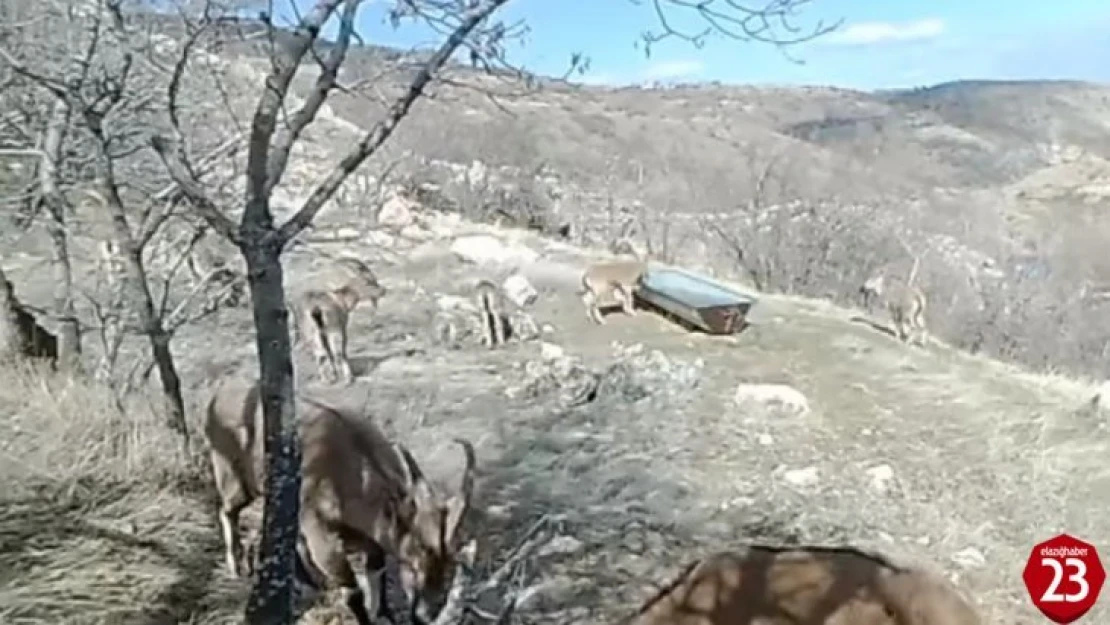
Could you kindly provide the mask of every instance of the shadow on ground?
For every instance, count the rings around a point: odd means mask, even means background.
[[[195,515],[187,523],[175,518],[181,510],[161,510],[168,514],[153,525],[149,514],[160,495],[149,491],[150,484],[128,484],[95,479],[82,479],[70,484],[44,484],[32,496],[0,499],[0,572],[0,622],[41,623],[97,623],[110,622],[155,625],[189,620],[201,603],[213,609],[238,609],[238,605],[213,605],[222,600],[240,603],[238,598],[220,590],[228,582],[215,579],[220,550],[218,533],[205,514]],[[171,485],[177,506],[187,502],[197,510],[213,510],[211,494],[202,482],[191,480]],[[146,499],[146,510],[138,503]]]

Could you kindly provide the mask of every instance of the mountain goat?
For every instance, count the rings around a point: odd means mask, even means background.
[[[427,480],[412,455],[400,444],[392,444],[366,416],[343,411],[308,398],[298,398],[302,450],[302,471],[300,529],[304,556],[326,582],[343,589],[345,601],[360,625],[369,625],[380,607],[381,579],[387,553],[400,562],[402,586],[417,617],[424,620],[442,607],[454,577],[459,531],[473,492],[475,456],[471,443],[457,438],[466,458],[458,490],[449,493]],[[207,407],[205,433],[211,447],[210,458],[220,502],[219,522],[224,541],[226,564],[233,575],[241,575],[242,546],[238,526],[241,511],[261,495],[263,483],[263,424],[260,384],[229,380],[216,389]],[[352,566],[347,553],[365,553],[367,560],[365,569]]]

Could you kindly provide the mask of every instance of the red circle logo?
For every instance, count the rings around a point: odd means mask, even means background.
[[[1072,623],[1086,614],[1095,604],[1106,579],[1106,572],[1100,560],[1097,550],[1093,545],[1066,534],[1061,534],[1033,547],[1023,572],[1023,579],[1032,603],[1050,620],[1061,625]]]

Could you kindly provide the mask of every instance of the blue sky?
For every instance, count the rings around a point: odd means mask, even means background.
[[[789,48],[789,55],[804,62],[794,63],[774,47],[719,37],[710,40],[700,49],[679,40],[655,44],[650,58],[634,46],[641,32],[658,26],[650,0],[512,0],[499,16],[508,23],[522,18],[531,26],[525,44],[511,48],[512,60],[540,74],[562,74],[572,53],[581,52],[591,57],[591,71],[575,80],[603,84],[623,84],[655,80],[687,82],[717,80],[730,83],[821,84],[868,89],[918,86],[959,79],[1068,78],[1110,82],[1110,3],[1103,0],[1058,0],[1051,2],[1028,0],[811,0],[797,21],[803,26],[845,18],[839,30],[813,42]],[[369,0],[362,10],[359,31],[367,41],[400,47],[427,46],[436,41],[429,30],[407,25],[394,30],[384,19],[390,0]],[[672,11],[676,23],[693,25],[700,22]],[[296,0],[301,8],[311,3],[306,0]],[[769,0],[748,0],[755,5]]]

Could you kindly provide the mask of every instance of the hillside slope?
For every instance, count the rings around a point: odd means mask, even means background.
[[[290,291],[315,283],[327,266],[321,252],[349,251],[367,258],[391,291],[376,313],[360,307],[352,334],[357,380],[344,399],[365,407],[434,471],[450,471],[446,440],[463,435],[476,443],[482,472],[480,518],[484,563],[499,559],[535,520],[548,515],[563,535],[560,545],[534,563],[537,595],[522,612],[528,623],[606,623],[631,609],[691,557],[745,540],[844,542],[873,547],[960,578],[989,621],[1032,625],[1044,621],[1029,604],[1019,576],[1031,544],[1064,530],[1099,545],[1110,544],[1107,417],[1089,406],[1094,389],[1075,380],[1033,375],[937,342],[921,350],[909,348],[822,300],[761,294],[751,328],[730,339],[692,335],[646,312],[633,318],[614,316],[605,327],[589,325],[574,294],[578,270],[600,253],[423,209],[402,229],[371,227],[377,189],[351,186],[326,210],[311,236],[344,233],[345,243],[312,242],[289,252]],[[553,179],[560,213],[589,218],[600,216],[610,195],[620,205],[639,199],[652,219],[724,211],[752,199],[751,163],[782,156],[784,182],[769,200],[832,198],[828,211],[847,213],[866,199],[881,207],[877,229],[918,213],[914,228],[956,241],[945,247],[995,253],[1036,234],[1057,239],[1062,250],[1106,227],[1099,197],[1107,155],[1104,87],[1061,83],[955,84],[911,93],[868,94],[829,88],[770,89],[702,86],[657,91],[551,88],[501,100],[507,114],[470,88],[439,87],[367,169],[376,172],[408,150],[407,176],[441,167],[454,176],[476,162],[532,181]],[[108,389],[94,382],[63,381],[0,368],[0,623],[237,623],[247,586],[223,572],[207,463],[178,452],[149,388],[129,398],[120,418]],[[533,313],[551,328],[543,343],[514,344],[498,351],[439,341],[438,322],[452,314],[450,297],[498,268],[467,264],[448,250],[460,235],[485,233],[514,245],[523,259],[519,266],[542,291]],[[224,310],[174,336],[197,441],[200,409],[215,377],[229,370],[249,374],[256,368],[250,312],[245,307]],[[346,142],[373,120],[380,105],[365,98],[339,96],[307,134],[275,203],[280,212],[297,203]],[[48,248],[38,230],[18,240],[5,232],[5,269],[26,301],[45,307],[51,284],[41,278]],[[807,397],[808,410],[735,400],[739,384],[786,384]],[[221,67],[236,89],[234,106],[249,108],[262,66],[229,50]],[[732,261],[709,249],[704,230],[680,246],[707,268]],[[75,261],[91,282],[95,231],[74,231]],[[308,623],[343,623],[343,611],[316,606]],[[834,295],[871,265],[835,273],[843,283],[818,285]],[[312,364],[298,357],[305,389],[326,393],[308,374]],[[1036,326],[1045,340],[1062,343],[1061,326]],[[231,124],[213,119],[206,131],[221,141]],[[137,361],[146,348],[137,338],[124,352]],[[1110,615],[1105,601],[1087,617],[1093,623]],[[373,83],[388,96],[397,77]],[[1098,267],[1096,260],[1077,255],[1078,265]],[[840,240],[840,250],[868,246]]]
[[[763,296],[752,314],[753,326],[733,338],[692,335],[647,312],[630,319],[615,313],[604,327],[588,324],[570,285],[587,257],[563,244],[427,214],[403,236],[366,230],[358,242],[303,247],[289,258],[294,289],[325,268],[317,251],[351,251],[373,259],[391,293],[377,313],[358,309],[351,350],[360,379],[348,392],[428,462],[445,457],[449,436],[466,436],[478,447],[486,558],[492,559],[543,514],[561,517],[562,548],[534,563],[539,593],[524,612],[530,623],[604,623],[633,608],[651,588],[696,554],[748,540],[847,542],[873,547],[960,577],[991,621],[1032,625],[1043,620],[1028,603],[1018,575],[1030,545],[1062,529],[1098,544],[1110,542],[1110,475],[1103,463],[1110,437],[1104,421],[1080,410],[1093,391],[1082,385],[1028,374],[938,345],[916,350],[851,319],[853,312],[812,301]],[[5,368],[3,385],[23,391],[4,395],[0,425],[3,459],[0,567],[14,573],[0,582],[0,621],[27,623],[232,623],[247,587],[225,577],[204,464],[175,460],[162,425],[137,403],[131,422],[111,421],[102,390],[77,386],[51,387]],[[491,351],[468,341],[454,349],[433,340],[433,321],[449,295],[465,295],[468,282],[496,270],[462,261],[447,250],[452,240],[469,232],[486,233],[539,253],[523,270],[543,292],[533,314],[553,330],[543,338],[600,382],[593,400],[573,407],[565,402],[571,378],[557,376],[552,348],[526,342]],[[177,340],[193,404],[202,402],[214,369],[254,369],[248,310],[228,310],[205,327],[186,330]],[[782,383],[798,389],[808,398],[808,412],[733,402],[740,383]],[[338,622],[343,612],[316,607],[316,622]],[[1105,605],[1089,615],[1094,623],[1110,614]]]

